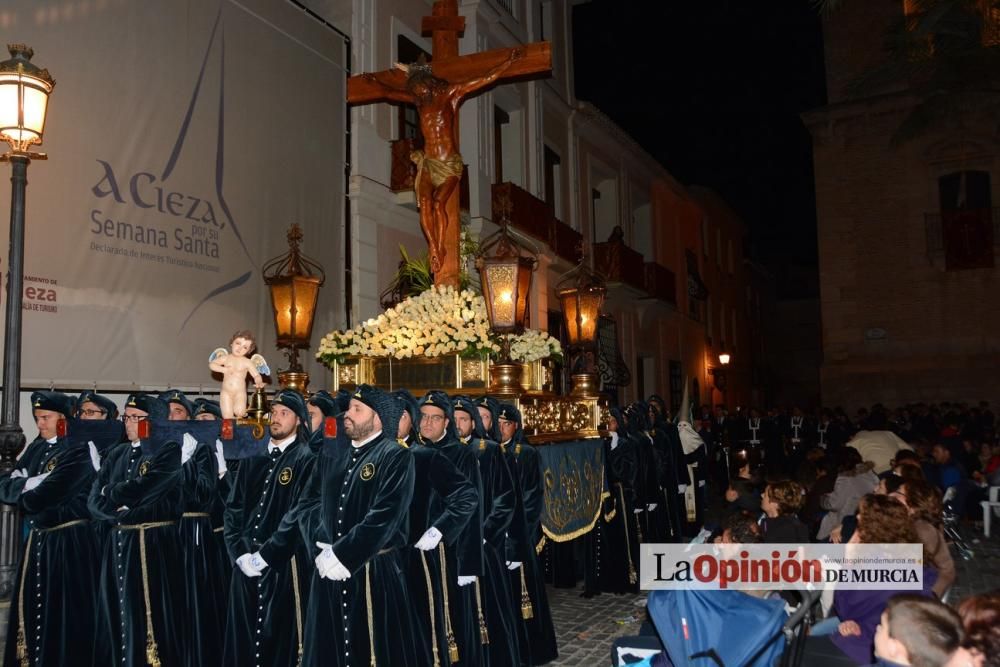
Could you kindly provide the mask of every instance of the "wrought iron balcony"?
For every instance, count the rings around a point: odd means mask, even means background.
[[[645,291],[652,297],[673,305],[677,304],[676,281],[674,272],[667,268],[655,262],[646,262],[644,266]]]
[[[556,218],[552,209],[549,205],[513,183],[507,182],[492,185],[492,211],[494,220],[499,220],[501,215],[501,202],[506,198],[511,203],[510,220],[513,227],[546,244],[558,256],[570,262],[576,262],[579,256],[578,249],[582,238],[581,234]]]
[[[612,240],[607,242],[593,243],[594,269],[602,274],[609,283],[623,283],[641,291],[645,291],[644,259],[642,254],[628,246],[622,240]]]

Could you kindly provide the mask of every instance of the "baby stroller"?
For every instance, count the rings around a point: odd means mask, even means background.
[[[965,501],[969,491],[966,486],[958,487],[952,486],[947,489],[943,497],[943,513],[942,518],[944,535],[954,546],[959,556],[964,560],[970,560],[974,557],[974,553],[960,533],[960,520],[964,513]]]
[[[649,612],[674,667],[740,667],[745,666],[768,667],[798,667],[819,593],[803,592],[803,601],[790,616],[786,613],[785,602],[779,597],[757,598],[738,591],[654,591],[648,597]]]

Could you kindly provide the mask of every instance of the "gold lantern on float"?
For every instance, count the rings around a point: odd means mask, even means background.
[[[567,339],[567,346],[571,353],[571,375],[572,383],[571,396],[596,396],[599,388],[594,359],[600,313],[607,291],[603,278],[589,267],[584,253],[579,264],[562,278],[555,287],[555,293],[560,302]]]
[[[280,386],[295,389],[305,394],[309,378],[299,362],[298,350],[309,348],[319,291],[325,280],[325,272],[321,266],[301,253],[298,247],[304,237],[298,224],[292,224],[287,234],[289,252],[268,262],[263,269],[264,280],[269,288],[276,330],[277,347],[286,349],[289,366],[287,370],[278,373]]]
[[[502,359],[490,366],[490,392],[502,396],[519,395],[523,390],[520,384],[521,364],[510,359],[510,336],[524,332],[527,317],[532,275],[538,264],[537,257],[515,239],[509,232],[509,198],[500,203],[503,211],[499,231],[483,240],[476,261],[476,267],[480,274],[483,294],[492,331],[503,337]]]

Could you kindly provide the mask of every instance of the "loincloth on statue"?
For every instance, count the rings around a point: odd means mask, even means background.
[[[410,153],[410,159],[417,165],[417,173],[414,183],[419,184],[424,171],[428,175],[434,188],[440,187],[449,177],[461,178],[464,167],[462,156],[456,152],[442,160],[426,156],[423,150],[415,150]]]

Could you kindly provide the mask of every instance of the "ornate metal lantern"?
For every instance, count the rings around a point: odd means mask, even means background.
[[[502,359],[490,366],[491,381],[490,391],[495,394],[507,396],[520,394],[523,390],[520,385],[521,365],[510,358],[510,335],[523,332],[527,316],[532,275],[538,264],[537,257],[515,239],[509,232],[509,205],[509,199],[501,203],[503,210],[500,222],[500,230],[483,241],[475,264],[480,274],[483,294],[492,331],[502,335],[503,344]]]
[[[585,253],[579,264],[562,278],[554,289],[561,306],[569,350],[577,353],[570,369],[573,382],[571,395],[588,396],[597,394],[597,376],[595,371],[594,356],[601,308],[607,291],[603,278],[589,268]]]
[[[277,337],[277,347],[286,349],[286,355],[289,361],[289,369],[278,374],[282,385],[304,391],[308,382],[308,374],[304,372],[298,358],[298,349],[309,348],[319,291],[325,280],[325,272],[321,266],[300,252],[299,245],[304,236],[298,224],[293,224],[287,234],[289,252],[268,262],[263,269],[264,282],[269,286]]]

